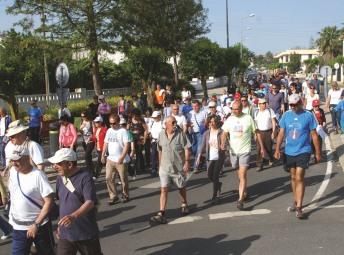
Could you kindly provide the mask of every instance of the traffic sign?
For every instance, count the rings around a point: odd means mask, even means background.
[[[338,70],[340,66],[339,63],[335,63],[334,66],[335,69]]]
[[[56,71],[56,80],[60,87],[63,87],[67,85],[69,78],[69,73],[67,65],[65,63],[61,63],[57,66]]]
[[[320,74],[326,79],[328,75],[331,75],[332,73],[332,68],[329,66],[322,66],[320,69]]]

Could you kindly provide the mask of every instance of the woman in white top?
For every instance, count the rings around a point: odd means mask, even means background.
[[[339,88],[337,82],[334,81],[332,84],[332,88],[329,90],[328,95],[326,102],[326,105],[328,109],[331,113],[332,121],[332,125],[336,133],[338,134],[338,127],[340,120],[340,112],[336,112],[334,109],[340,101],[341,99],[342,89]]]
[[[220,127],[221,125],[221,120],[219,116],[215,115],[211,115],[206,119],[209,124],[209,128],[204,134],[201,148],[201,152],[206,152],[207,168],[208,177],[213,183],[213,194],[211,199],[213,204],[216,203],[221,192],[222,183],[219,180],[220,171],[222,170],[224,162],[225,156],[225,151],[220,148],[223,148],[222,144],[221,134],[222,136],[222,131]],[[199,164],[202,153],[199,153],[196,164],[197,165]]]
[[[82,121],[80,125],[80,132],[83,138],[83,140],[82,145],[85,151],[85,160],[87,169],[89,170],[91,174],[93,174],[94,168],[93,162],[92,159],[92,153],[95,146],[95,142],[91,139],[93,131],[93,124],[86,111],[85,111],[81,113],[81,115]]]
[[[310,84],[309,91],[306,95],[304,99],[304,108],[309,111],[312,111],[313,108],[312,103],[315,100],[319,100],[319,95],[316,93],[315,86],[311,85]]]

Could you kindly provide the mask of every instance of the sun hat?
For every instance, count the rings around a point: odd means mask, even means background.
[[[22,120],[17,120],[12,122],[11,122],[8,127],[7,134],[5,134],[9,137],[10,137],[17,134],[22,132],[30,128],[28,127],[30,126],[26,126],[23,122]]]
[[[53,157],[48,158],[48,161],[54,164],[59,163],[63,161],[77,161],[77,156],[74,150],[73,150],[69,148],[63,148],[59,150],[58,150]]]
[[[259,98],[258,101],[259,104],[262,104],[267,102],[265,98]]]

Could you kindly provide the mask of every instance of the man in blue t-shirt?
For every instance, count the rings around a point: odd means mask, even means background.
[[[304,181],[304,177],[305,171],[308,167],[312,150],[311,145],[311,140],[312,138],[315,148],[315,154],[316,162],[321,161],[321,150],[316,129],[317,125],[315,117],[310,112],[303,110],[301,97],[297,94],[292,94],[289,98],[289,102],[290,110],[285,113],[280,121],[280,131],[277,140],[275,153],[274,155],[276,159],[280,159],[280,149],[282,142],[285,136],[285,167],[291,172],[291,184],[295,200],[293,205],[287,209],[290,211],[296,211],[296,218],[303,219],[302,206],[305,186]]]
[[[29,110],[28,109],[29,123],[29,133],[30,139],[38,143],[39,143],[40,132],[42,124],[43,116],[42,110],[38,107],[37,102],[37,100],[33,100],[32,102],[31,100],[31,106]]]

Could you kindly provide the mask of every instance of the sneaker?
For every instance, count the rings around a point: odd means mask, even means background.
[[[239,200],[237,202],[237,207],[239,210],[243,210],[244,209],[244,205],[243,201]]]
[[[119,182],[118,180],[117,185],[121,185],[122,184],[120,180]]]
[[[111,199],[108,201],[108,205],[113,205],[119,202],[119,198],[118,197],[114,197],[116,198]]]
[[[270,160],[269,161],[269,165],[271,168],[274,164],[274,161]]]
[[[188,205],[184,203],[184,204],[181,205],[181,212],[182,216],[186,216],[185,215],[189,214],[189,210]]]
[[[6,240],[10,238],[11,236],[10,232],[9,234],[3,234],[0,238],[2,240]]]
[[[296,217],[299,219],[303,219],[304,217],[301,207],[296,207]]]
[[[94,181],[98,179],[94,176],[94,177],[91,178],[94,180]]]
[[[290,212],[295,212],[296,210],[296,205],[295,201],[292,205],[287,208],[287,211]]]
[[[162,224],[166,224],[167,222],[166,218],[165,218],[161,212],[158,212],[158,213],[150,218],[150,221],[155,223]]]
[[[136,176],[132,176],[132,180],[135,181],[136,180]]]

